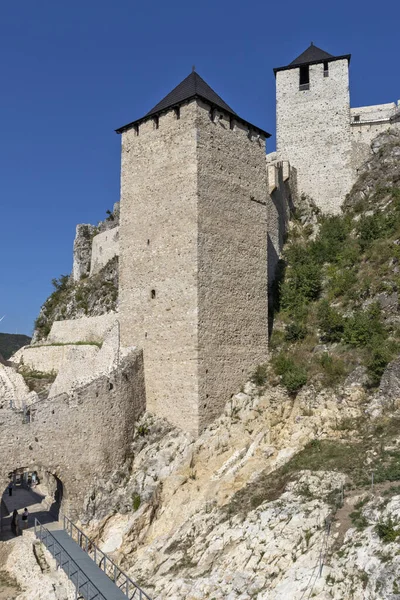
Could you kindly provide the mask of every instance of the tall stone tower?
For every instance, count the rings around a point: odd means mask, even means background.
[[[197,73],[193,72],[145,116],[117,130],[122,136],[120,244],[120,316],[122,345],[143,347],[147,409],[196,434],[221,413],[226,402],[256,366],[267,359],[267,235],[265,141],[269,134],[239,117],[207,84]]]
[[[322,211],[329,213],[338,212],[345,196],[349,191],[354,179],[351,154],[349,77],[349,67],[350,55],[334,56],[312,45],[287,66],[274,69],[276,80],[277,141],[277,160],[288,160],[297,178],[297,193],[306,195],[312,198]]]

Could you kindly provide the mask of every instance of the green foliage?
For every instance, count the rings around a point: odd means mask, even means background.
[[[255,370],[252,376],[251,377],[251,381],[257,385],[258,386],[264,386],[267,381],[268,376],[267,367],[264,363],[263,365],[258,365]]]
[[[291,267],[286,270],[286,275],[280,289],[281,295],[281,300],[280,304],[282,308],[287,309],[290,314],[299,307],[309,302],[318,298],[322,288],[322,275],[320,266],[315,261],[307,249],[300,245],[294,245],[288,253],[287,259]]]
[[[134,512],[136,512],[139,508],[141,504],[141,498],[139,494],[135,493],[132,496],[132,507]]]
[[[350,223],[348,218],[337,215],[338,216],[323,217],[320,222],[320,230],[316,240],[311,243],[311,253],[315,261],[321,265],[328,262],[338,262],[342,252],[344,244],[349,234],[350,228]]]
[[[396,524],[390,516],[385,521],[381,521],[376,525],[375,530],[379,537],[384,543],[388,543],[395,542],[400,535],[400,530],[396,528],[397,522]]]
[[[367,371],[371,385],[371,386],[375,387],[379,385],[382,376],[385,369],[388,364],[393,358],[393,352],[387,345],[383,345],[379,344],[372,348],[371,352],[370,357],[367,362]]]
[[[344,330],[344,321],[339,312],[332,308],[327,300],[322,300],[319,305],[317,313],[318,325],[321,331],[321,337],[322,341],[331,342],[337,342],[341,340]]]
[[[324,376],[324,383],[327,387],[331,387],[337,385],[344,377],[348,372],[345,362],[341,359],[333,356],[326,352],[321,355],[320,362]]]
[[[140,437],[144,437],[147,436],[150,430],[148,426],[146,424],[142,424],[137,428],[137,432]]]
[[[21,334],[12,334],[0,333],[0,353],[6,361],[18,350],[22,347],[30,344],[31,338],[25,335]]]
[[[374,338],[383,339],[385,332],[381,317],[381,311],[378,304],[374,303],[369,306],[367,310],[358,310],[354,311],[353,315],[345,320],[344,333],[343,339],[345,343],[355,347],[361,347],[369,345]]]
[[[281,352],[273,361],[273,365],[277,374],[281,376],[281,381],[282,383],[290,393],[295,393],[307,383],[307,373],[304,367],[296,362],[293,358]]]
[[[366,517],[362,513],[362,509],[369,499],[370,498],[366,497],[355,505],[355,510],[349,515],[352,522],[355,527],[360,531],[367,527],[369,523]]]
[[[292,322],[287,325],[285,332],[285,337],[286,341],[295,341],[300,340],[305,338],[307,334],[307,328],[303,323],[299,322]]]

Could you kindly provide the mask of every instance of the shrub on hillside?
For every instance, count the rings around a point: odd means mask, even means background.
[[[319,305],[317,313],[318,323],[321,334],[321,340],[327,342],[339,342],[343,336],[344,328],[344,321],[342,316],[339,312],[332,308],[327,300],[322,300]]]
[[[343,340],[345,343],[355,347],[361,347],[369,345],[374,338],[384,339],[385,333],[385,329],[381,319],[381,311],[378,304],[374,303],[369,306],[367,310],[356,310],[353,315],[345,319]]]
[[[276,373],[281,376],[281,381],[285,388],[291,393],[295,393],[306,384],[308,379],[306,369],[301,365],[296,363],[293,358],[281,352],[273,361],[273,365]]]

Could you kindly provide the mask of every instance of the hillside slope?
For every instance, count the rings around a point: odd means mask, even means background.
[[[28,336],[22,334],[18,334],[0,333],[0,356],[1,354],[6,361],[18,350],[22,347],[26,345],[30,344],[31,338]]]

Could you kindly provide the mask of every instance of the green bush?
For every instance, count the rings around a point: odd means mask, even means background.
[[[350,223],[348,219],[338,215],[335,216],[323,217],[321,221],[319,233],[316,240],[311,245],[311,252],[315,261],[321,265],[327,262],[337,262],[341,256],[342,250],[349,235],[350,227]]]
[[[390,543],[396,541],[400,534],[400,530],[395,528],[396,523],[391,519],[393,518],[389,517],[385,521],[381,521],[376,525],[375,530],[381,540],[385,543]]]
[[[344,332],[343,341],[348,344],[355,347],[360,347],[367,346],[375,338],[384,338],[385,330],[381,318],[381,311],[378,304],[374,303],[369,306],[367,310],[356,310],[352,316],[345,319]]]
[[[295,393],[306,384],[308,379],[306,369],[301,365],[296,363],[293,358],[288,356],[281,352],[273,361],[273,365],[276,373],[281,376],[281,381],[282,383],[290,393]]]
[[[300,340],[305,338],[307,334],[307,327],[303,323],[297,322],[292,322],[287,325],[285,332],[285,341],[295,341]]]
[[[379,385],[381,378],[386,367],[393,357],[393,354],[387,346],[388,345],[380,345],[377,347],[372,349],[371,355],[366,364],[368,374],[371,385],[374,387]]]
[[[267,368],[266,365],[258,365],[255,370],[252,376],[251,377],[251,381],[257,385],[260,386],[264,385],[266,383],[268,376]]]
[[[318,323],[321,334],[321,340],[327,342],[337,342],[341,340],[344,330],[344,321],[342,316],[335,309],[331,308],[327,300],[322,300],[319,305],[317,313]]]
[[[132,507],[135,512],[138,510],[141,504],[141,498],[139,494],[135,493],[132,496]]]

